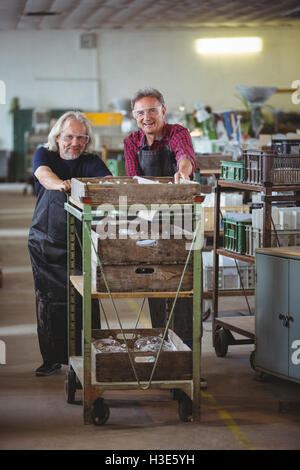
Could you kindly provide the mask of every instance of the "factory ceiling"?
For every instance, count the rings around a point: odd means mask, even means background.
[[[262,27],[273,26],[300,27],[300,0],[247,1],[243,0],[0,0],[0,30],[66,30],[79,29],[88,31],[113,29],[120,30],[193,30],[203,27]]]

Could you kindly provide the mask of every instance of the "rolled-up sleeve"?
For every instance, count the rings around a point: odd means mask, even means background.
[[[191,162],[194,172],[196,169],[196,161],[191,136],[188,130],[182,126],[174,127],[174,131],[171,136],[169,143],[170,148],[174,151],[177,164],[183,159],[187,159]]]

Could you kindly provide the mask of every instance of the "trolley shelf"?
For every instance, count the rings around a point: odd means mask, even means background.
[[[255,289],[243,289],[245,290],[239,289],[226,289],[222,290],[219,290],[218,295],[218,296],[227,297],[232,297],[241,296],[241,293],[245,293],[247,296],[251,296],[255,294]],[[204,291],[203,294],[203,298],[205,299],[209,299],[213,298],[213,290],[209,290],[211,291]]]
[[[177,292],[141,292],[112,292],[111,295],[114,298],[175,298]],[[70,276],[70,280],[75,289],[77,290],[80,295],[83,295],[83,276]],[[241,296],[241,289],[229,289],[227,290],[219,290],[219,296],[229,297],[232,296]],[[109,298],[109,294],[106,292],[98,292],[92,289],[92,299],[100,298],[101,299],[105,299]],[[193,298],[193,290],[189,291],[181,291],[178,295],[178,297],[185,298]],[[212,298],[213,291],[203,291],[203,299],[208,299]],[[254,295],[254,289],[245,289],[246,295]]]
[[[218,179],[218,186],[222,187],[223,192],[227,190],[232,191],[236,190],[243,191],[250,191],[265,192],[266,187],[270,187],[274,192],[299,191],[300,189],[300,184],[290,185],[285,185],[283,184],[279,185],[265,184],[267,185],[259,184],[253,184],[247,183],[237,182],[230,180],[224,180]]]
[[[170,381],[166,380],[162,381],[152,380],[150,389],[169,389],[173,387],[183,389],[188,396],[192,397],[191,388],[192,390],[191,380],[178,380]],[[104,390],[118,390],[122,389],[127,390],[131,389],[133,390],[138,389],[137,382],[98,382],[92,371],[91,376],[91,385]],[[83,360],[83,356],[70,356],[69,358],[71,367],[72,367],[78,379],[82,385],[84,381]],[[140,384],[143,385],[148,385],[148,381],[141,381]]]
[[[232,258],[234,258],[242,261],[247,262],[254,264],[255,262],[255,258],[252,256],[247,255],[234,252],[225,249],[219,248],[217,250],[217,254]]]
[[[175,298],[177,292],[153,291],[144,292],[140,291],[133,292],[112,292],[111,295],[114,298],[171,298]],[[70,280],[72,284],[79,293],[79,294],[83,295],[83,276],[70,276]],[[108,292],[99,292],[92,289],[92,297],[93,299],[97,298],[104,299],[110,298]],[[193,297],[193,290],[189,291],[181,291],[178,295],[178,297],[189,298]]]
[[[271,216],[272,202],[292,202],[294,203],[300,199],[300,184],[281,184],[263,183],[257,184],[231,180],[224,180],[218,179],[215,189],[214,234],[214,266],[213,293],[212,340],[218,357],[226,356],[228,345],[241,344],[251,344],[255,343],[254,318],[251,313],[248,301],[247,302],[250,315],[246,317],[226,317],[218,318],[218,299],[222,294],[218,286],[219,262],[219,255],[221,255],[250,263],[255,264],[255,257],[227,250],[221,247],[220,218],[220,198],[222,192],[240,192],[245,193],[258,192],[262,192],[263,212],[263,223],[262,244],[265,248],[271,246]],[[245,337],[245,339],[240,339],[236,340],[231,334],[231,330]],[[244,293],[246,297],[251,294],[245,290]],[[280,192],[289,192],[281,196]]]
[[[150,282],[142,291],[137,291],[138,287],[132,282],[132,292],[111,292],[108,287],[109,283],[104,282],[107,290],[92,288],[92,253],[98,253],[92,241],[92,228],[104,214],[98,210],[99,203],[108,202],[115,205],[114,213],[119,214],[124,208],[119,196],[123,194],[128,195],[127,204],[143,202],[147,207],[152,204],[162,203],[173,204],[178,198],[178,204],[192,206],[193,227],[199,228],[199,204],[205,199],[200,194],[200,185],[196,183],[184,188],[179,185],[168,186],[165,178],[159,186],[150,184],[146,193],[133,181],[127,177],[126,186],[119,184],[107,184],[108,180],[102,178],[107,185],[102,187],[97,183],[101,178],[95,178],[90,185],[90,179],[72,179],[72,192],[64,206],[67,212],[68,258],[69,356],[69,367],[67,371],[65,385],[66,399],[68,403],[75,403],[75,394],[77,389],[82,389],[83,414],[84,424],[104,425],[109,417],[109,407],[101,396],[106,390],[133,389],[145,391],[151,388],[171,390],[173,398],[178,401],[179,418],[183,421],[200,421],[200,376],[201,340],[201,300],[202,296],[201,281],[202,263],[201,248],[195,233],[195,247],[192,252],[193,262],[192,283],[188,284],[185,291],[180,290],[181,285],[166,287],[167,291],[146,290],[153,287]],[[176,349],[168,363],[166,356],[170,356],[169,352],[161,352],[161,361],[157,355],[154,362],[133,360],[130,353],[128,359],[133,373],[124,378],[124,371],[119,375],[118,368],[113,368],[114,375],[111,379],[103,373],[111,368],[111,364],[106,368],[100,364],[92,345],[92,334],[99,330],[92,331],[92,299],[157,298],[177,298],[177,297],[193,299],[193,349]],[[76,290],[82,297],[83,328],[81,354],[77,356],[79,347],[76,341]],[[83,272],[82,276],[75,276],[75,260],[78,249],[77,245],[81,248]],[[82,221],[82,244],[76,230],[75,219]],[[183,357],[182,363],[184,374],[180,372],[178,356]],[[184,275],[189,259],[188,257],[182,267]],[[173,361],[177,365],[170,368],[167,364]],[[143,368],[143,374],[136,373]],[[97,265],[101,264],[97,256]],[[162,362],[166,370],[161,369]],[[174,190],[177,195],[174,201]],[[76,244],[76,234],[79,243]],[[76,193],[77,189],[83,193]],[[115,315],[119,318],[115,308]],[[187,369],[185,362],[189,363]]]
[[[234,317],[224,317],[216,319],[216,324],[223,327],[249,338],[255,340],[255,316],[248,316]]]

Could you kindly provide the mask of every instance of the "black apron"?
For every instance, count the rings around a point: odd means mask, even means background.
[[[68,364],[68,322],[67,281],[67,214],[63,206],[67,199],[65,192],[45,189],[41,187],[38,196],[29,234],[28,245],[32,266],[36,298],[37,327],[40,349],[44,362]],[[82,297],[76,292],[76,354],[81,355],[82,302]],[[93,328],[100,328],[100,319],[99,306],[97,302],[93,302],[93,311],[92,320]],[[77,244],[75,264],[76,268],[76,274],[81,274],[81,253]],[[81,222],[75,219],[77,233],[81,236]]]
[[[177,165],[174,152],[167,146],[159,150],[147,150],[143,149],[138,152],[138,161],[141,172],[143,176],[150,176],[154,177],[165,176],[173,176],[177,171]],[[188,299],[178,298],[173,313],[173,327],[175,332],[188,346],[192,347],[193,329],[193,299]],[[164,328],[167,320],[167,307],[166,303],[167,299],[163,299],[149,298],[148,300],[152,325],[153,328]]]

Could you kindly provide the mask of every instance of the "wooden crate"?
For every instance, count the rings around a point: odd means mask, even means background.
[[[71,195],[74,200],[81,202],[81,198],[90,198],[92,206],[103,204],[120,205],[120,197],[126,197],[126,204],[161,204],[165,203],[170,204],[184,204],[193,203],[195,197],[200,195],[201,191],[200,187],[200,183],[196,182],[189,184],[167,184],[174,181],[174,178],[164,177],[157,178],[151,177],[146,178],[153,181],[153,184],[139,184],[136,179],[128,177],[111,177],[107,178],[73,178],[71,186]],[[157,184],[158,181],[163,184]]]
[[[109,288],[113,292],[150,291],[176,291],[178,287],[187,256],[192,234],[189,239],[183,237],[179,239],[174,239],[174,225],[170,225],[170,239],[162,239],[160,232],[156,233],[157,238],[151,239],[148,233],[142,233],[136,234],[137,238],[133,239],[129,237],[124,239],[120,238],[119,224],[116,223],[116,238],[101,239],[100,235],[93,230],[92,235],[93,244],[92,255],[92,288],[99,292],[107,291],[98,262],[99,256]],[[182,284],[182,290],[191,290],[193,285],[193,269],[191,256]],[[151,246],[146,246],[143,242],[151,242]],[[120,223],[124,225],[124,221]]]
[[[129,227],[128,221],[122,221],[121,224],[117,221],[114,225],[109,227],[114,231],[107,238],[103,238],[104,228],[103,225],[100,232],[97,227],[91,232],[92,236],[93,246],[100,258],[103,265],[142,264],[184,264],[188,253],[187,247],[193,238],[193,233],[189,232],[181,233],[180,229],[176,232],[176,227],[171,223],[169,233],[162,233],[162,228],[160,223],[157,231],[151,231],[151,224],[148,225],[146,231],[139,231],[122,229],[124,226]],[[92,250],[92,262],[98,263],[94,250]],[[120,237],[120,227],[123,232]],[[178,234],[182,238],[176,238]],[[161,238],[165,237],[169,236],[169,238]]]
[[[168,330],[169,338],[177,349],[174,351],[161,351],[153,377],[153,380],[165,381],[170,380],[192,380],[192,351],[172,330]],[[127,351],[121,352],[98,352],[92,342],[91,350],[92,370],[97,381],[100,382],[136,382],[136,380]],[[138,377],[140,381],[149,381],[154,364],[156,353],[148,352],[133,351],[133,345],[138,336],[156,336],[161,333],[165,333],[163,329],[125,329],[126,340],[133,359]],[[92,340],[111,337],[123,341],[123,335],[121,330],[92,330]]]
[[[197,170],[207,170],[220,169],[221,167],[221,162],[224,161],[232,161],[233,157],[233,155],[227,155],[219,153],[214,153],[216,154],[200,154],[202,155],[196,154],[196,162]]]
[[[161,292],[176,291],[179,284],[183,269],[183,265],[153,265],[155,264],[148,265],[139,264],[135,265],[105,265],[103,269],[107,283],[111,292],[141,292],[145,291],[154,292]],[[106,292],[107,290],[99,267],[97,266],[95,271],[92,271],[92,288],[99,292]],[[181,290],[186,291],[193,289],[193,268],[190,263],[186,270],[181,286]]]

